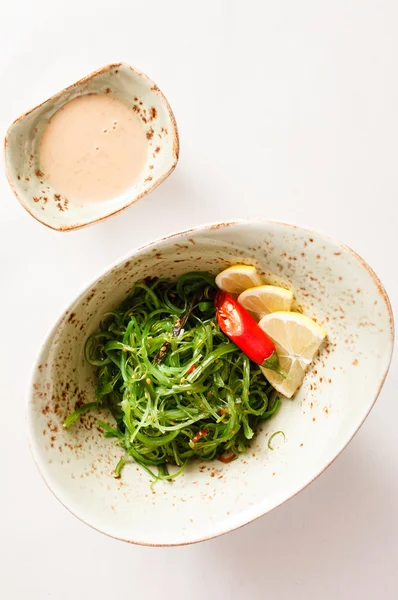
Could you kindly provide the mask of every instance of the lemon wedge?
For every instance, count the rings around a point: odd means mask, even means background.
[[[302,383],[306,370],[312,361],[326,335],[325,331],[311,319],[299,313],[281,311],[265,315],[258,324],[273,341],[279,358],[281,369],[288,373],[288,378],[284,378],[275,372],[261,367],[263,372],[267,379],[277,391],[289,398],[295,393]]]
[[[239,265],[234,265],[226,269],[217,275],[215,280],[218,287],[222,290],[229,293],[238,295],[246,289],[256,286],[261,286],[263,282],[255,267],[241,264]]]
[[[238,298],[238,302],[258,321],[267,314],[279,311],[290,311],[293,303],[293,293],[289,290],[280,287],[268,285],[263,285],[250,288],[241,293]]]

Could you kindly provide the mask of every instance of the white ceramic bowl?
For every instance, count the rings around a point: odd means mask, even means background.
[[[137,250],[119,261],[88,286],[63,315],[49,334],[40,352],[30,389],[28,409],[28,430],[34,457],[47,484],[61,502],[74,514],[92,527],[121,540],[148,545],[176,545],[204,540],[239,527],[268,512],[293,496],[307,485],[331,463],[351,439],[370,411],[381,389],[389,366],[393,345],[393,319],[390,304],[381,283],[367,264],[349,248],[320,234],[299,227],[267,221],[245,221],[202,227],[173,235]],[[303,386],[292,400],[285,400],[278,414],[262,426],[249,452],[227,466],[218,461],[192,464],[174,483],[158,483],[151,489],[148,475],[134,464],[125,467],[121,481],[113,478],[113,468],[123,452],[99,432],[94,415],[86,415],[80,423],[65,432],[61,424],[78,400],[88,401],[94,396],[94,371],[84,362],[83,349],[87,336],[96,329],[103,313],[115,306],[125,297],[135,280],[148,276],[175,276],[191,270],[210,270],[216,273],[226,266],[242,261],[256,265],[268,281],[288,284],[292,288],[303,311],[323,325],[328,334],[328,341],[306,376]],[[277,436],[273,452],[267,448],[269,436],[277,430],[283,430],[287,439]]]
[[[24,208],[36,219],[48,227],[60,231],[66,231],[80,228],[108,217],[126,208],[142,198],[161,183],[174,169],[178,161],[179,149],[179,140],[176,122],[171,109],[165,97],[154,82],[141,72],[126,64],[119,63],[108,65],[94,72],[56,94],[37,107],[18,118],[10,127],[5,138],[5,155],[6,171],[9,183],[16,196]],[[87,203],[83,206],[61,196],[46,179],[40,168],[39,151],[42,134],[50,118],[68,102],[79,96],[93,93],[112,97],[121,101],[135,112],[140,119],[148,140],[148,154],[145,167],[138,178],[128,190],[107,201]]]

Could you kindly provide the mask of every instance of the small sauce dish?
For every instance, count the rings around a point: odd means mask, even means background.
[[[5,157],[6,171],[9,183],[16,196],[24,208],[37,220],[47,226],[58,231],[77,229],[101,220],[122,210],[139,200],[160,184],[174,169],[178,161],[179,149],[179,140],[176,122],[172,111],[164,95],[154,83],[147,76],[126,64],[120,63],[105,66],[66,88],[19,118],[10,126],[5,139]],[[88,94],[105,95],[120,101],[134,112],[141,122],[148,144],[148,152],[145,164],[139,175],[130,186],[110,199],[96,202],[78,203],[74,198],[69,198],[53,187],[41,168],[40,159],[40,146],[44,131],[53,115],[71,101]]]

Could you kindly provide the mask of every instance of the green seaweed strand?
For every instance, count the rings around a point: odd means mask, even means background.
[[[100,408],[108,410],[111,423],[102,420],[97,422],[106,437],[112,438],[124,449],[125,454],[115,467],[115,477],[120,477],[124,466],[131,461],[137,462],[153,479],[171,481],[184,470],[189,460],[195,457],[208,460],[218,457],[225,452],[239,454],[247,449],[259,423],[271,417],[279,408],[280,399],[270,404],[271,387],[263,376],[258,366],[252,363],[220,330],[217,324],[214,305],[210,299],[215,287],[214,278],[210,273],[195,272],[185,274],[176,282],[160,279],[148,279],[136,283],[128,298],[117,308],[105,314],[100,329],[88,338],[85,348],[86,361],[96,368],[96,401],[79,406],[64,422],[64,427],[68,429],[83,413]],[[173,336],[179,321],[190,307],[185,325]],[[198,296],[204,299],[195,304]]]

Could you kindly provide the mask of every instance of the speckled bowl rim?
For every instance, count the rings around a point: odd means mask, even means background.
[[[318,231],[309,229],[298,225],[275,220],[257,218],[255,219],[240,219],[232,221],[211,223],[172,233],[145,244],[134,249],[112,263],[81,288],[74,298],[61,312],[55,324],[48,330],[38,351],[29,379],[25,412],[25,422],[27,430],[30,449],[39,472],[48,488],[62,505],[79,520],[93,529],[114,539],[136,545],[155,547],[168,547],[185,546],[210,540],[241,528],[264,516],[294,498],[321,475],[340,455],[357,433],[371,412],[385,382],[391,363],[394,347],[395,333],[393,312],[387,292],[377,275],[365,260],[347,245]],[[202,231],[227,228],[234,225],[249,226],[253,224],[264,225],[265,229],[268,225],[280,225],[287,228],[298,229],[305,233],[319,235],[324,239],[339,246],[344,250],[350,253],[370,275],[385,303],[389,317],[390,329],[390,344],[388,362],[385,370],[380,379],[378,387],[368,410],[351,435],[338,450],[333,458],[313,476],[303,483],[301,487],[281,502],[277,503],[267,510],[253,510],[254,515],[248,518],[243,517],[238,524],[222,528],[209,535],[183,542],[159,543],[151,543],[141,540],[128,539],[115,536],[89,523],[74,512],[58,497],[41,470],[39,462],[33,448],[33,429],[31,430],[28,411],[33,394],[33,386],[36,372],[40,362],[41,355],[52,336],[61,322],[66,311],[83,297],[86,292],[97,280],[102,278],[119,265],[135,256],[139,252],[146,250],[160,243],[195,232]],[[241,515],[246,514],[243,510]]]
[[[102,221],[119,213],[129,208],[134,204],[138,202],[155,189],[172,173],[178,164],[180,147],[179,136],[177,124],[174,114],[166,97],[153,80],[144,73],[127,63],[120,62],[118,63],[110,63],[92,72],[56,93],[15,119],[8,128],[4,140],[5,172],[9,185],[17,199],[26,211],[37,221],[52,230],[62,232],[78,230]],[[82,224],[78,224],[70,226],[53,226],[46,222],[39,219],[31,210],[28,203],[18,193],[11,179],[10,170],[6,157],[9,133],[15,124],[25,118],[31,113],[45,104],[62,96],[68,91],[76,87],[85,83],[91,79],[104,72],[114,69],[120,68],[122,66],[126,67],[149,82],[154,90],[161,98],[168,113],[172,128],[172,139],[173,137],[172,152],[173,162],[169,170],[159,177],[141,193],[136,196],[126,205],[102,217],[97,218]]]

